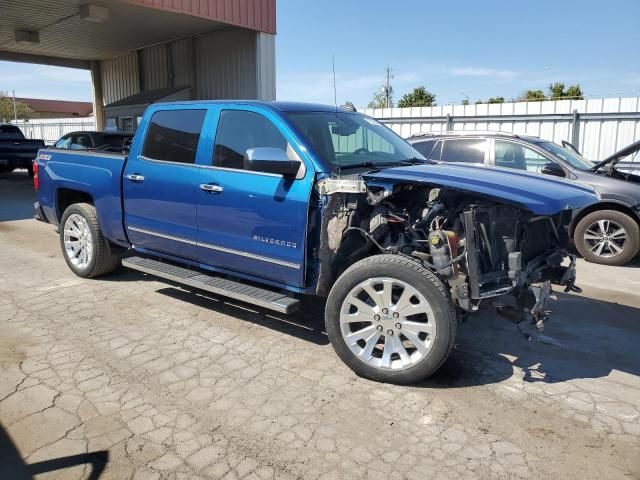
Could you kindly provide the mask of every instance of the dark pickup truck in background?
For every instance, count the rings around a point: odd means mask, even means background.
[[[178,283],[287,314],[300,306],[302,295],[326,296],[325,323],[330,341],[340,358],[359,375],[379,381],[410,384],[430,375],[442,365],[452,347],[459,318],[508,294],[514,297],[523,330],[535,334],[545,321],[552,282],[575,291],[574,257],[568,255],[568,226],[574,209],[587,207],[599,200],[594,189],[568,180],[515,171],[430,162],[392,131],[368,116],[328,106],[277,102],[238,101],[155,103],[147,109],[127,154],[53,148],[41,150],[35,163],[36,209],[39,219],[59,226],[61,250],[70,270],[85,279],[110,273],[120,265]]]
[[[24,135],[18,127],[13,125],[4,124],[0,126],[0,173],[5,173],[10,172],[18,168],[23,168],[27,169],[30,175],[33,176],[33,169],[32,162],[37,155],[38,150],[46,146],[43,140],[26,139]]]

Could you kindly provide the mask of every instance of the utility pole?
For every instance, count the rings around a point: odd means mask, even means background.
[[[391,68],[389,64],[388,64],[386,68],[386,79],[385,92],[386,108],[390,108],[391,98],[391,88],[390,81],[393,76],[391,73]]]
[[[16,125],[18,120],[16,103],[15,90],[12,90],[13,98],[14,118]]]

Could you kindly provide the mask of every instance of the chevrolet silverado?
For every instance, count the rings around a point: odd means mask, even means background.
[[[522,325],[541,328],[547,315],[547,303],[552,283],[576,290],[574,260],[567,252],[572,209],[585,207],[599,200],[594,190],[574,182],[522,172],[429,161],[389,129],[366,115],[334,107],[282,102],[236,101],[200,101],[151,105],[147,110],[126,155],[103,152],[42,149],[37,157],[34,182],[38,190],[37,217],[59,227],[61,250],[70,269],[82,278],[98,277],[124,266],[177,283],[284,313],[295,311],[304,295],[326,296],[325,327],[337,355],[359,375],[375,380],[403,384],[416,382],[434,373],[444,363],[454,342],[458,321],[484,303],[503,302],[508,295]]]

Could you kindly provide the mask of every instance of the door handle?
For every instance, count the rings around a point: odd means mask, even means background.
[[[200,189],[206,192],[211,193],[219,193],[223,192],[224,188],[222,186],[214,184],[200,184]]]
[[[125,177],[129,180],[133,182],[137,182],[139,183],[144,181],[145,177],[141,175],[135,174],[129,174]]]

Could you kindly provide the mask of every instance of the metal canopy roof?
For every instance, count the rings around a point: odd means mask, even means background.
[[[233,24],[259,30],[262,25],[255,19],[258,13],[266,16],[266,25],[275,8],[274,0],[235,0],[242,8],[263,1],[272,6],[272,10],[266,9],[253,9],[250,16],[235,8],[217,11],[214,7],[220,2],[216,0],[201,2],[210,6],[205,10],[168,8],[162,0],[152,2],[141,0],[59,0],[54,2],[46,0],[0,0],[0,59],[56,64],[86,68],[89,64],[72,60],[102,60],[153,44],[210,31]],[[88,3],[108,8],[108,19],[96,22],[81,18],[80,7]],[[27,41],[16,42],[16,31],[37,32],[39,42]],[[212,18],[219,18],[225,21],[216,21]],[[72,59],[66,62],[55,60]]]

